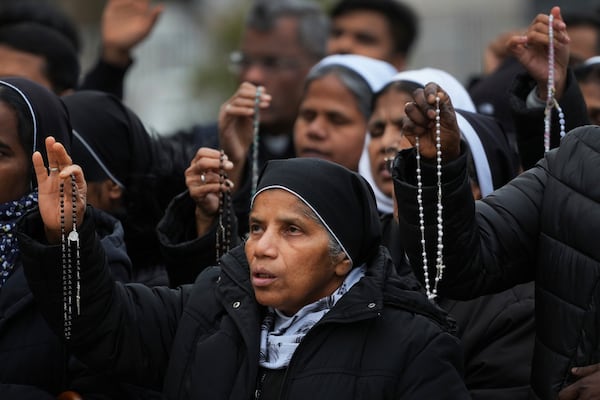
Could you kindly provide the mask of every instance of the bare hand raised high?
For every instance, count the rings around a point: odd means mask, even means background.
[[[63,208],[65,220],[63,222],[66,233],[72,231],[72,212],[73,208],[72,201],[72,195],[71,174],[75,177],[77,194],[75,203],[76,211],[77,225],[80,225],[83,220],[86,204],[87,187],[82,170],[78,165],[73,164],[63,145],[55,141],[54,137],[47,137],[45,142],[49,164],[46,168],[41,154],[37,151],[33,154],[32,159],[38,183],[39,209],[44,225],[47,238],[50,243],[59,243],[61,236],[60,182],[64,182],[64,204]]]

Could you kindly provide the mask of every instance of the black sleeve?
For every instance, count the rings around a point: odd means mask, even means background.
[[[33,386],[27,385],[14,384],[10,384],[0,383],[0,398],[8,400],[54,400],[57,398],[55,396],[45,391]]]
[[[207,267],[217,265],[216,254],[216,240],[218,219],[216,217],[214,223],[210,230],[203,237],[197,237],[195,222],[195,204],[187,191],[173,199],[164,216],[159,223],[157,229],[161,248],[169,276],[170,286],[173,287],[194,282],[199,274]],[[230,210],[230,222],[228,227],[224,226],[230,233],[231,242],[230,249],[240,243],[237,233],[237,220],[234,213]]]
[[[24,270],[31,290],[39,305],[42,313],[54,332],[66,341],[68,349],[85,364],[98,371],[110,371],[130,382],[152,386],[161,383],[165,373],[173,340],[183,308],[189,294],[189,287],[172,290],[165,288],[152,288],[139,284],[124,285],[113,281],[107,265],[104,251],[96,236],[93,218],[85,218],[79,230],[81,271],[80,277],[81,311],[78,317],[74,311],[71,338],[65,340],[63,322],[63,295],[61,275],[62,271],[60,246],[46,244],[43,223],[37,209],[20,220],[17,229]]]
[[[527,108],[526,98],[536,85],[535,81],[528,75],[519,75],[515,80],[511,89],[510,101],[511,111],[515,127],[519,155],[523,171],[532,168],[544,155],[544,107]],[[565,131],[567,132],[576,127],[589,124],[586,105],[573,72],[569,70],[565,90],[559,102],[565,117]],[[551,148],[559,147],[560,142],[560,126],[556,109],[553,108],[551,126]]]
[[[465,357],[465,382],[474,400],[504,400],[526,398],[528,393],[535,336],[534,303],[534,283],[528,282],[494,295],[482,296],[470,301],[460,302],[444,299],[440,303],[457,321],[460,331],[459,336],[463,345]]]
[[[78,89],[81,90],[97,90],[112,94],[121,99],[123,98],[124,81],[126,73],[129,69],[132,63],[124,67],[120,67],[104,62],[101,57],[100,57],[94,66],[84,77]]]
[[[466,158],[463,151],[462,157],[444,166],[442,171],[443,183],[444,274],[438,290],[441,295],[458,299],[470,299],[480,295],[494,293],[533,279],[540,219],[540,209],[547,176],[545,168],[541,165],[519,176],[475,205],[466,173]],[[415,150],[410,149],[400,152],[394,163],[394,186],[399,216],[400,237],[415,271],[422,271],[423,264],[415,179],[416,173]],[[437,188],[435,184],[435,165],[422,165],[423,175],[423,201],[425,220],[425,230],[428,260],[434,260],[437,248]],[[429,262],[429,276],[435,276],[435,262]]]

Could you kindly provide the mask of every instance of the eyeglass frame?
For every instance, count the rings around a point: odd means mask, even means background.
[[[291,57],[265,56],[257,56],[251,57],[245,54],[241,51],[234,51],[229,54],[229,70],[234,73],[238,73],[251,67],[256,64],[261,68],[268,71],[273,72],[290,71],[302,68],[303,63],[300,61]]]

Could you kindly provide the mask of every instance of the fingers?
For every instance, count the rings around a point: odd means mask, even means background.
[[[560,20],[562,23],[563,19],[561,13],[560,7],[558,6],[556,6],[552,8],[550,12],[554,17],[556,20]]]
[[[256,103],[256,96],[257,90],[261,90],[259,105],[261,109],[269,107],[271,100],[271,95],[265,92],[264,87],[260,86],[259,87],[247,82],[243,82],[234,95],[222,106],[222,110],[231,115],[249,116],[253,115]]]
[[[71,158],[62,144],[55,141],[54,137],[50,136],[46,138],[45,143],[48,160],[48,167],[50,172],[55,172],[58,167],[58,171],[62,171],[62,169],[72,164]]]
[[[416,135],[421,135],[425,133],[435,126],[436,110],[436,97],[440,99],[440,113],[451,111],[453,114],[453,109],[448,95],[435,83],[429,83],[422,89],[417,89],[413,94],[414,101],[406,104],[405,109],[406,116],[403,120],[403,131],[407,136]]]
[[[225,154],[221,162],[221,152],[218,150],[204,147],[199,149],[196,154],[190,165],[185,172],[186,185],[191,195],[197,202],[206,196],[211,193],[217,193],[225,189],[230,190],[233,188],[233,183],[229,179],[222,183],[221,168],[227,171],[232,170],[234,166]]]
[[[188,169],[191,169],[198,174],[205,171],[210,170],[217,172],[223,167],[226,171],[231,170],[234,166],[225,153],[223,163],[221,167],[221,151],[216,149],[201,147],[196,153]]]
[[[44,164],[44,161],[40,152],[36,151],[32,156],[32,160],[36,177],[38,184],[45,182],[48,177],[48,170]]]
[[[577,379],[576,381],[559,392],[558,397],[559,400],[564,400],[587,399],[597,398],[596,395],[598,391],[598,371],[600,371],[600,364],[596,364],[587,366],[571,368],[571,372]]]
[[[574,400],[578,399],[579,393],[579,387],[577,383],[577,382],[561,390],[558,395],[558,400]]]
[[[156,22],[163,12],[165,8],[164,4],[159,4],[152,8],[150,12],[151,20],[150,26],[154,26]]]
[[[594,364],[592,365],[572,368],[571,373],[576,376],[581,377],[587,376],[599,371],[600,371],[600,364]]]
[[[540,45],[547,46],[549,43],[549,14],[538,14],[530,26],[526,36],[527,38],[528,44],[535,45]],[[557,43],[566,44],[571,42],[566,30],[566,24],[562,21],[562,17],[560,15],[560,10],[557,6],[552,9],[553,21],[553,35],[554,39]]]
[[[507,48],[514,56],[519,57],[526,49],[528,39],[526,35],[517,35],[510,37],[507,43]]]

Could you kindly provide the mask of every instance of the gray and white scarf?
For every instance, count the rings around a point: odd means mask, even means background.
[[[261,327],[261,332],[259,366],[269,369],[279,369],[287,367],[297,347],[307,333],[339,300],[344,294],[366,274],[366,265],[351,270],[340,287],[332,294],[305,306],[290,318],[277,310],[270,307]]]

